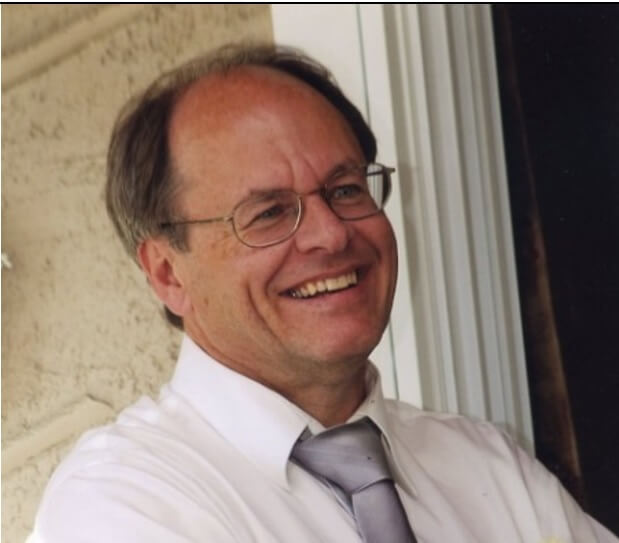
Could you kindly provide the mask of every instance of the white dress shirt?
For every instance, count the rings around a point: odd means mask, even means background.
[[[217,363],[185,336],[173,380],[163,388],[157,403],[146,397],[122,412],[115,423],[86,433],[53,475],[43,498],[29,543],[172,543],[205,542],[360,543],[353,519],[330,489],[288,460],[293,445],[307,427],[314,433],[324,430],[318,422],[279,394]],[[368,374],[369,394],[351,420],[368,416],[381,428],[397,488],[419,543],[586,543],[619,541],[582,511],[552,475],[488,423],[473,422],[460,416],[427,413],[402,403],[383,398],[376,370],[372,366]]]

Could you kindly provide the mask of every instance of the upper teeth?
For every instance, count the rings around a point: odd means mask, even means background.
[[[357,284],[357,272],[353,270],[353,272],[336,277],[306,283],[301,286],[291,290],[291,294],[293,297],[302,298],[310,297],[325,292],[330,292],[340,290],[348,287],[348,286]]]

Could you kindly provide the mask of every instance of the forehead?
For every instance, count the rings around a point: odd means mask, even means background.
[[[280,161],[291,162],[311,159],[319,169],[319,163],[335,160],[338,154],[356,155],[343,157],[349,159],[363,158],[358,142],[346,119],[327,99],[310,86],[287,74],[271,68],[249,66],[235,69],[227,73],[210,75],[200,80],[190,87],[177,104],[172,116],[169,133],[171,152],[175,167],[183,178],[208,177],[208,170],[229,168],[231,174],[240,174],[245,166],[258,165],[262,162],[272,165]]]
[[[283,114],[284,106],[293,104],[301,110],[319,110],[325,116],[341,116],[334,106],[320,93],[304,82],[282,71],[262,66],[242,66],[223,73],[214,73],[200,79],[187,89],[175,107],[172,117],[170,129],[172,139],[181,134],[197,136],[202,131],[222,129],[239,119],[261,109],[269,109],[276,113]]]

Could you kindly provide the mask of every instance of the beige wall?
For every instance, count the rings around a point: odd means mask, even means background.
[[[87,5],[3,5],[2,10],[2,250],[9,254],[13,267],[2,272],[2,542],[21,542],[29,531],[41,492],[57,462],[86,428],[106,422],[142,393],[155,394],[172,369],[180,336],[162,320],[159,307],[139,271],[122,251],[105,214],[102,199],[107,138],[120,105],[161,71],[224,42],[244,38],[272,39],[269,6],[238,5],[96,6]]]

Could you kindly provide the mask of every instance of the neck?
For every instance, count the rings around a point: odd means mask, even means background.
[[[278,379],[272,379],[273,375],[264,375],[249,371],[244,371],[244,367],[236,365],[230,368],[258,382],[282,395],[318,421],[326,428],[346,422],[364,400],[367,394],[366,385],[366,374],[368,363],[365,359],[363,362],[349,363],[345,371],[336,372],[328,365],[322,366],[322,372],[308,370],[300,375],[296,374],[278,375]]]
[[[249,357],[228,357],[203,337],[186,328],[186,332],[202,349],[223,365],[279,393],[318,421],[326,428],[343,423],[348,420],[366,397],[366,374],[369,363],[366,356],[356,356],[344,359],[328,360],[300,359],[283,352],[281,356],[257,356],[251,353]],[[256,364],[256,360],[266,360],[261,364]]]
[[[286,387],[286,390],[277,390],[289,400],[322,424],[326,428],[346,422],[364,400],[367,394],[365,378],[367,363],[365,363],[354,377],[345,381],[326,384],[310,384],[303,387]]]

